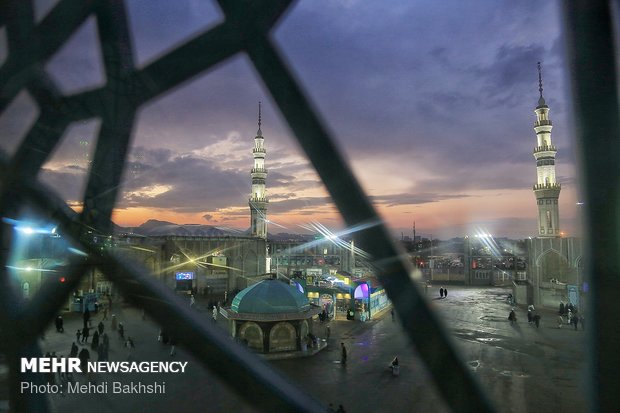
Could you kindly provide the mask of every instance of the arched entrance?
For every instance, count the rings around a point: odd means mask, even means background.
[[[562,283],[567,283],[569,275],[569,267],[567,261],[557,252],[551,249],[540,256],[537,261],[538,266],[540,270],[541,281],[546,282],[551,282],[556,280]]]
[[[239,333],[239,337],[241,340],[246,342],[248,347],[254,349],[258,350],[262,352],[264,351],[263,337],[263,333],[259,325],[253,322],[245,322],[240,328]]]
[[[281,322],[274,325],[271,329],[269,336],[269,352],[296,350],[297,348],[296,332],[294,327],[289,322]]]
[[[334,310],[333,296],[330,294],[321,294],[319,302],[320,307],[325,310],[329,317],[333,317],[333,308]]]

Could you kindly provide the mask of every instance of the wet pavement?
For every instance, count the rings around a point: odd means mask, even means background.
[[[537,412],[558,411],[565,413],[586,411],[582,381],[584,332],[565,326],[559,330],[554,311],[537,309],[542,318],[540,328],[527,324],[526,309],[516,308],[518,323],[512,327],[507,319],[510,308],[506,301],[508,290],[500,288],[473,288],[450,286],[449,298],[429,297],[432,307],[441,315],[465,361],[501,412]],[[398,320],[392,321],[388,310],[366,323],[355,321],[330,321],[331,336],[325,349],[311,357],[269,361],[271,365],[290,377],[312,395],[325,404],[343,404],[347,412],[438,412],[449,411],[434,387],[423,364],[402,333]],[[166,395],[123,395],[101,394],[51,396],[51,402],[56,411],[134,412],[147,409],[153,412],[250,412],[254,410],[231,392],[183,350],[179,349],[174,361],[189,361],[187,374],[171,375],[107,374],[94,378],[100,381],[166,381]],[[140,310],[117,306],[114,312],[125,325],[127,334],[135,339],[136,347],[131,356],[133,360],[169,360],[170,347],[157,342],[158,326],[149,320],[143,321]],[[81,317],[74,315],[65,317],[65,334],[49,331],[42,343],[43,350],[66,354],[75,338],[75,330],[81,327]],[[127,360],[128,353],[120,340],[112,336],[110,360]],[[396,354],[399,358],[401,368],[399,377],[392,376],[387,365]],[[348,350],[348,361],[345,366],[340,363],[340,342],[344,342]],[[315,335],[324,337],[325,325],[316,322]],[[211,313],[199,300],[197,309],[210,319]],[[87,378],[79,375],[78,380],[85,383]],[[221,317],[217,324],[225,327]],[[436,292],[429,288],[429,295]]]
[[[515,307],[518,322],[512,327],[507,318],[511,308],[506,301],[508,290],[500,288],[471,288],[451,286],[449,298],[429,297],[432,307],[440,313],[465,361],[501,412],[546,412],[554,410],[564,412],[585,412],[586,408],[582,382],[584,332],[565,325],[561,330],[556,323],[557,315],[551,310],[537,309],[541,319],[540,327],[527,323],[527,309]],[[421,360],[407,343],[397,322],[392,322],[389,313],[381,319],[372,321],[369,325],[355,326],[339,323],[337,329],[340,339],[332,341],[329,352],[315,356],[313,362],[306,360],[296,363],[289,360],[273,363],[297,378],[313,395],[327,403],[343,403],[347,411],[368,412],[449,411],[433,386]],[[338,340],[343,341],[349,350],[349,362],[344,370],[335,361],[339,358]],[[401,372],[400,377],[392,377],[386,367],[395,355],[399,357]]]
[[[489,394],[495,400],[501,411],[514,412],[545,412],[549,411],[576,412],[586,411],[584,386],[582,382],[585,367],[584,356],[585,332],[566,325],[558,329],[556,311],[538,308],[541,319],[540,327],[536,328],[534,324],[528,324],[526,308],[516,307],[517,323],[512,327],[507,319],[511,307],[506,302],[506,290],[494,288],[479,289],[451,287],[449,299],[434,303],[448,324],[464,357]]]

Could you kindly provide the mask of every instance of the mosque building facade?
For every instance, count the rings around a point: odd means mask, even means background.
[[[538,216],[537,236],[527,239],[527,283],[521,284],[515,282],[515,295],[519,304],[531,304],[557,308],[560,302],[566,303],[571,302],[578,308],[582,308],[588,292],[588,284],[583,272],[582,247],[582,239],[575,237],[564,237],[560,229],[560,219],[558,202],[561,186],[556,177],[555,165],[557,149],[553,144],[551,138],[552,123],[549,117],[550,109],[543,96],[542,69],[538,62],[539,97],[538,104],[535,109],[536,119],[534,125],[537,141],[533,154],[536,161],[537,181],[533,188],[537,202]]]

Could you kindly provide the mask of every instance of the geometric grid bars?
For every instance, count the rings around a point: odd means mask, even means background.
[[[588,327],[590,340],[588,351],[590,370],[588,380],[590,399],[590,411],[617,412],[620,405],[620,379],[618,373],[620,367],[617,346],[620,341],[620,316],[616,310],[617,295],[620,290],[620,265],[618,259],[620,252],[620,165],[618,159],[620,152],[620,108],[618,100],[618,86],[616,53],[618,44],[614,44],[613,11],[611,2],[601,0],[589,1],[579,1],[563,2],[564,12],[564,29],[572,83],[577,145],[581,163],[582,186],[585,197],[584,233],[590,288],[590,306],[587,310],[593,323],[592,328]],[[619,28],[615,27],[616,41]]]
[[[174,293],[148,275],[147,271],[109,251],[102,251],[90,242],[88,231],[106,234],[112,233],[111,216],[126,161],[137,111],[142,105],[239,53],[247,54],[302,147],[319,174],[348,226],[364,226],[358,234],[360,246],[371,255],[381,282],[400,317],[404,328],[426,365],[445,401],[456,412],[481,412],[493,410],[486,396],[460,358],[446,331],[409,277],[409,265],[395,245],[322,123],[269,37],[271,29],[291,4],[291,0],[218,0],[226,18],[223,22],[188,41],[141,69],[135,66],[124,0],[60,0],[44,19],[35,25],[32,0],[8,0],[0,5],[0,24],[6,28],[9,55],[0,69],[0,111],[4,111],[20,92],[27,91],[39,105],[40,114],[12,157],[0,153],[0,212],[4,218],[16,216],[22,205],[28,205],[58,224],[62,235],[88,253],[88,258],[73,258],[66,284],[46,283],[27,304],[16,295],[6,268],[13,237],[12,228],[4,224],[0,230],[0,329],[5,336],[2,350],[9,359],[11,411],[49,411],[47,400],[41,395],[20,396],[19,381],[38,381],[36,375],[26,378],[18,373],[20,358],[40,354],[36,340],[85,272],[87,266],[97,265],[122,291],[124,295],[142,308],[175,336],[187,337],[184,344],[192,354],[249,402],[266,411],[323,411],[322,406],[254,355],[231,342],[225,334],[193,313]],[[71,122],[99,118],[101,126],[84,196],[82,213],[75,213],[56,195],[35,179]],[[65,96],[42,68],[87,18],[92,16],[96,19],[106,78],[103,87]],[[611,249],[618,246],[618,213],[611,231]],[[617,149],[617,99],[610,105],[616,115],[614,135]],[[606,350],[601,357],[606,363],[614,353]],[[605,374],[599,383],[604,387],[612,377]],[[618,165],[611,175],[618,185]],[[597,163],[587,155],[585,165]],[[603,281],[612,284],[609,271]],[[577,25],[573,36],[580,37]],[[614,199],[619,202],[616,184]]]

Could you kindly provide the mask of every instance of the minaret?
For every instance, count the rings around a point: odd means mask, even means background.
[[[534,124],[534,129],[537,136],[537,145],[533,152],[537,165],[537,182],[533,187],[538,206],[538,237],[560,237],[558,200],[561,188],[560,184],[556,182],[555,163],[555,159],[557,151],[556,147],[552,145],[551,137],[552,123],[548,116],[549,109],[543,97],[542,79],[540,62],[538,62],[539,86],[540,97],[535,112],[537,119]]]
[[[264,146],[264,140],[261,129],[261,102],[259,102],[258,119],[258,129],[257,134],[254,139],[254,147],[252,151],[254,159],[254,166],[251,170],[252,186],[252,192],[249,200],[249,204],[251,215],[251,236],[259,237],[266,239],[267,235],[267,208],[268,200],[266,196],[266,191],[265,187],[267,172],[264,164],[266,152]]]

